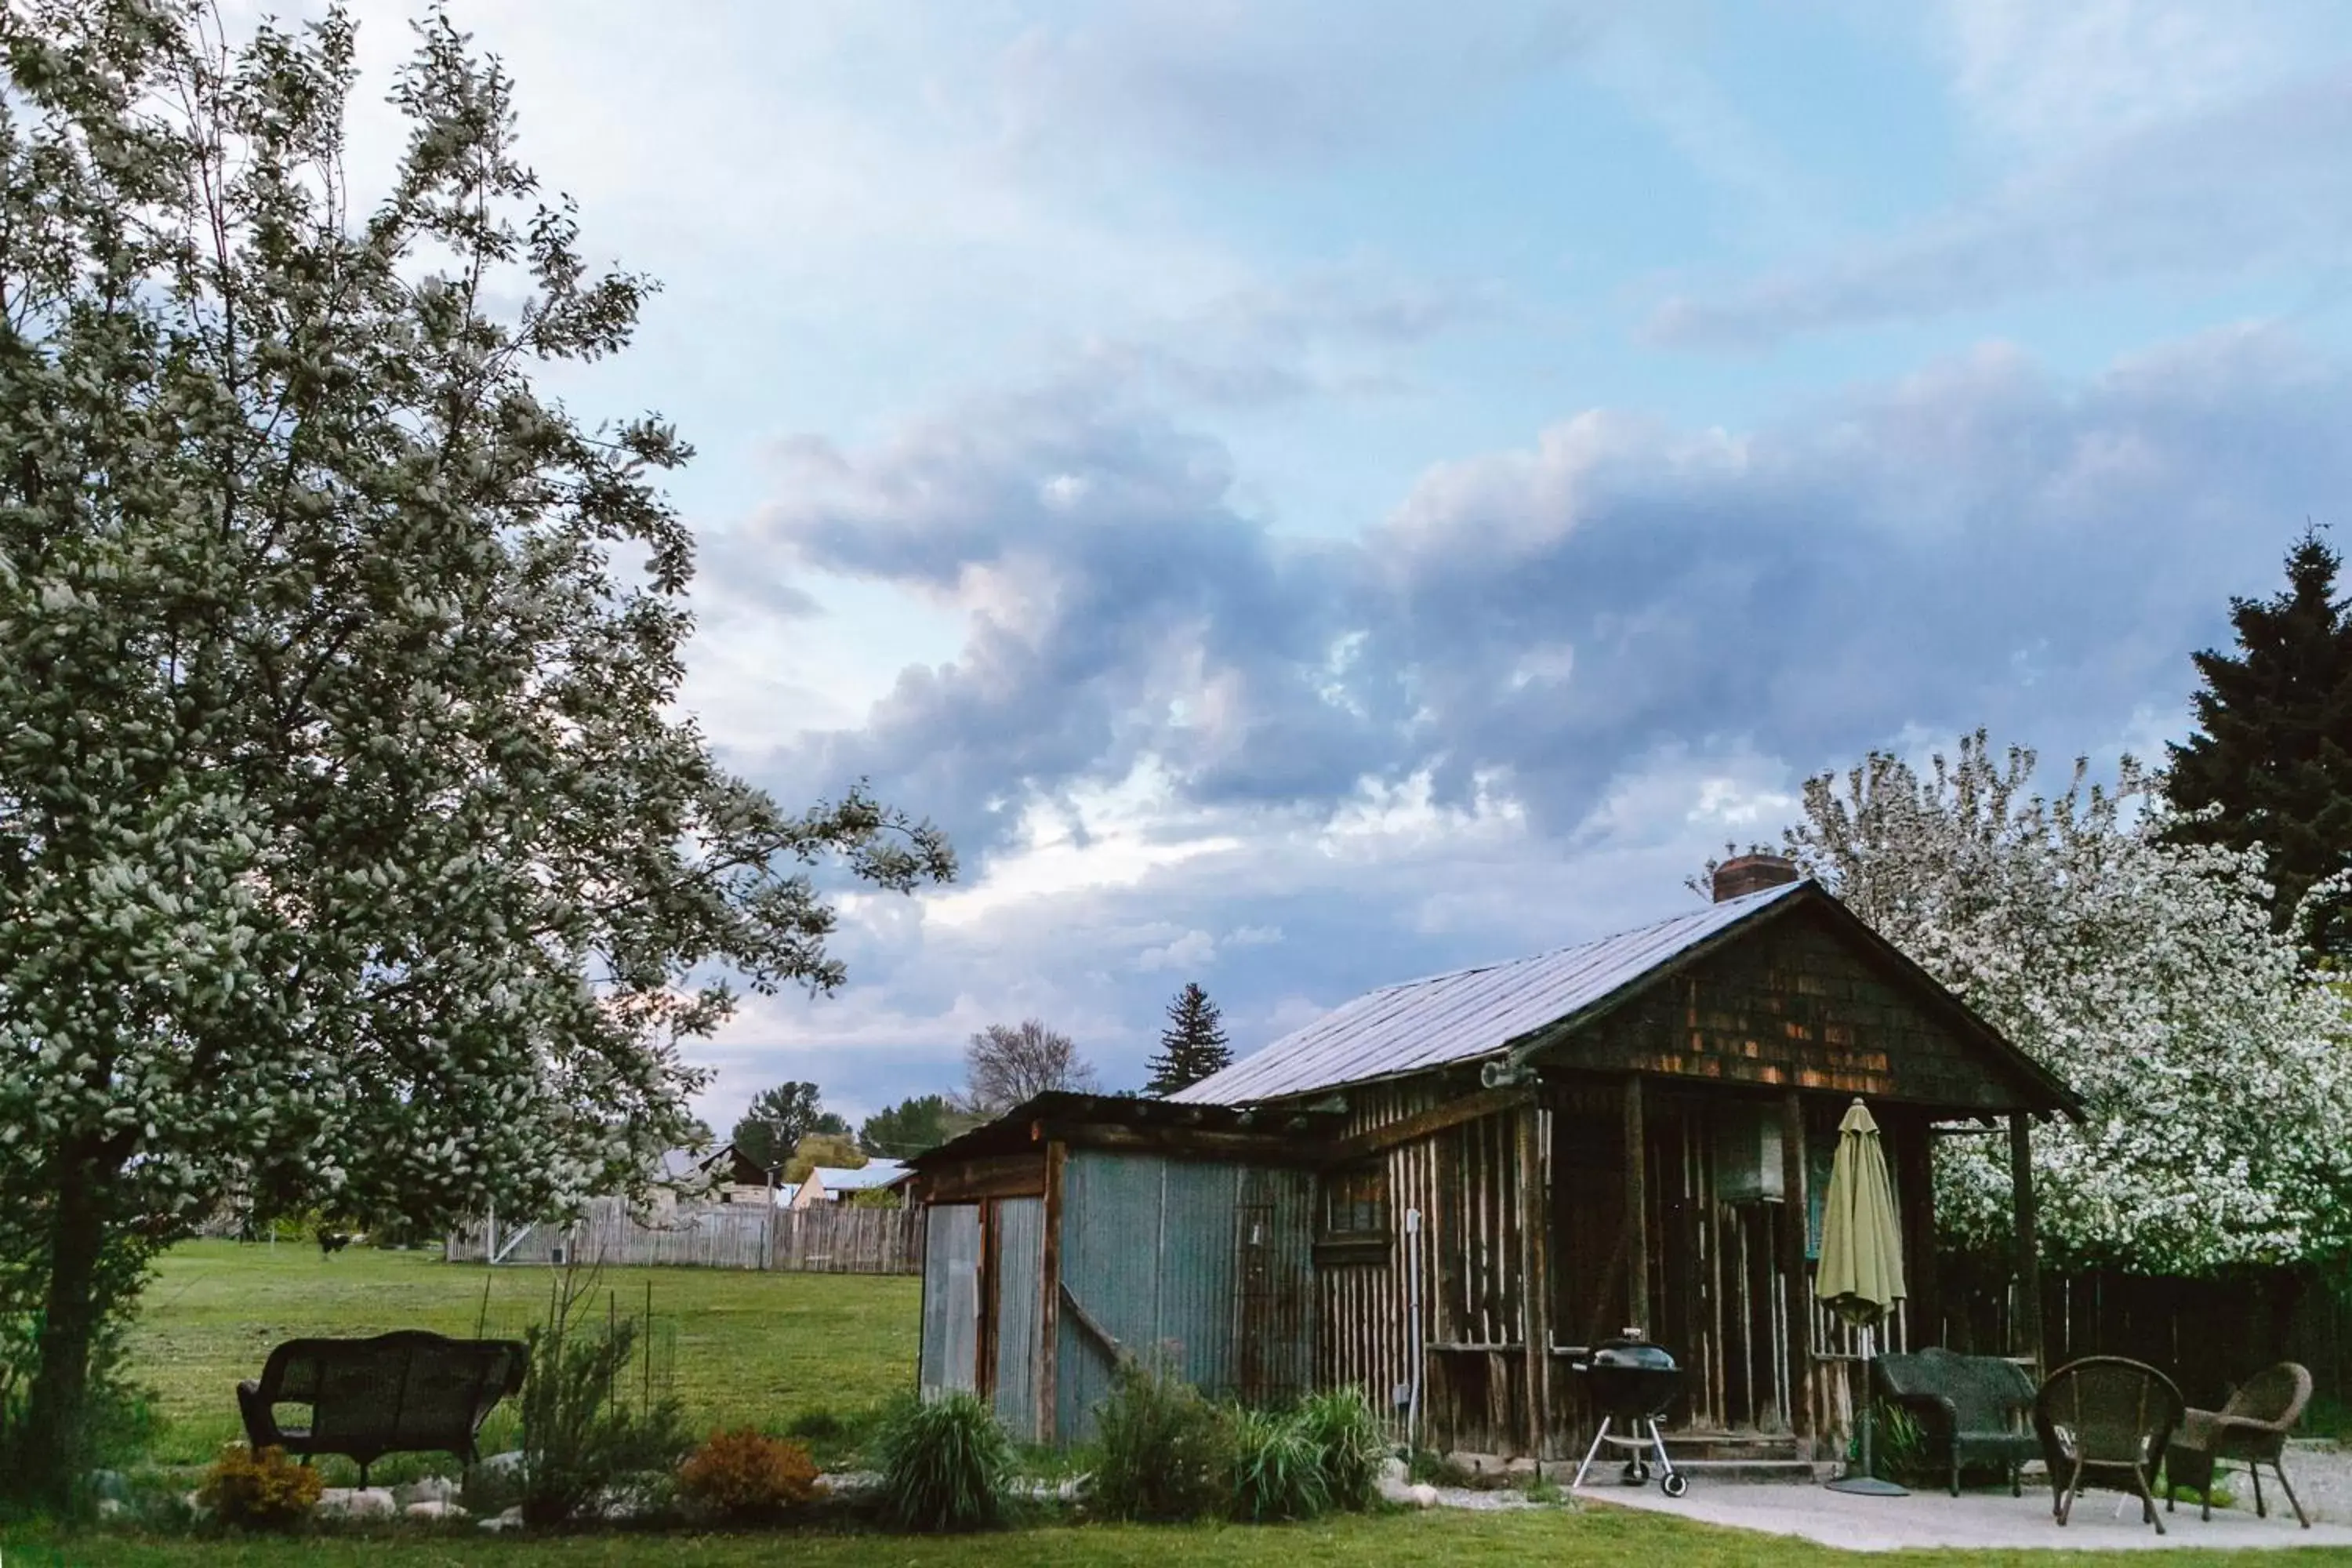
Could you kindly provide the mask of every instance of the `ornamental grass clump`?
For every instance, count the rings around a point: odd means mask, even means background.
[[[952,1393],[927,1402],[908,1400],[887,1414],[877,1432],[873,1452],[883,1478],[881,1489],[887,1519],[898,1529],[925,1532],[962,1531],[987,1528],[1003,1521],[1014,1458],[1010,1440],[985,1402],[970,1393]]]
[[[1152,1521],[1188,1521],[1223,1513],[1232,1497],[1233,1416],[1165,1369],[1136,1362],[1123,1367],[1095,1416],[1100,1457],[1091,1495],[1099,1510],[1113,1517]]]
[[[799,1443],[770,1436],[749,1426],[714,1433],[679,1468],[678,1487],[683,1497],[713,1513],[739,1521],[771,1521],[810,1500],[819,1472],[807,1448]]]
[[[1242,1410],[1232,1417],[1232,1509],[1236,1521],[1257,1523],[1308,1520],[1324,1513],[1330,1505],[1331,1498],[1319,1448],[1303,1411]]]
[[[1370,1509],[1377,1496],[1381,1466],[1389,1455],[1389,1445],[1376,1413],[1360,1389],[1352,1386],[1311,1395],[1301,1403],[1297,1415],[1317,1453],[1330,1507],[1346,1511],[1362,1511]]]
[[[208,1470],[199,1490],[198,1500],[224,1524],[254,1530],[289,1529],[310,1518],[322,1494],[323,1481],[317,1469],[293,1462],[279,1447],[268,1447],[257,1452],[241,1444],[226,1447]]]

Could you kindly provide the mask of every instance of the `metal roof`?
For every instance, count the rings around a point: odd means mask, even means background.
[[[835,1192],[867,1190],[887,1186],[905,1173],[906,1167],[898,1161],[877,1158],[861,1167],[815,1167],[812,1173],[826,1191]]]
[[[1169,1098],[1181,1102],[1245,1104],[1407,1074],[1497,1055],[1520,1038],[1598,1004],[1678,955],[1812,884],[1801,880],[1759,890],[1644,927],[1554,952],[1392,985],[1360,997]]]

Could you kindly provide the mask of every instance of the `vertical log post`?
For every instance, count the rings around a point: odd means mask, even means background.
[[[1922,1113],[1904,1120],[1897,1131],[1896,1169],[1907,1278],[1911,1350],[1945,1342],[1937,1278],[1936,1229],[1932,1171],[1933,1151],[1932,1116]]]
[[[1046,1145],[1041,1277],[1039,1358],[1036,1383],[1038,1406],[1035,1427],[1039,1443],[1052,1446],[1056,1440],[1056,1397],[1064,1170],[1067,1144],[1057,1140]]]
[[[1646,1131],[1643,1079],[1637,1073],[1627,1079],[1623,1102],[1627,1254],[1627,1294],[1629,1323],[1648,1331],[1651,1324],[1649,1294],[1651,1255],[1647,1221]]]
[[[2015,1316],[2015,1353],[2032,1357],[2038,1374],[2045,1366],[2038,1246],[2038,1225],[2032,1164],[2030,1113],[2020,1110],[2009,1117],[2011,1182],[2016,1213],[2014,1269],[2017,1301]]]
[[[1527,1454],[1540,1464],[1549,1415],[1549,1293],[1548,1263],[1550,1206],[1544,1177],[1539,1135],[1541,1110],[1532,1102],[1519,1109],[1516,1118],[1520,1232],[1517,1249],[1522,1306],[1522,1339],[1526,1347],[1523,1373]]]
[[[1805,1119],[1801,1093],[1793,1089],[1785,1093],[1782,1102],[1783,1218],[1780,1267],[1786,1295],[1791,1429],[1807,1453],[1815,1430],[1811,1330],[1812,1297],[1806,1257],[1810,1208]]]

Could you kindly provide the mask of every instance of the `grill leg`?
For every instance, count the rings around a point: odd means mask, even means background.
[[[1610,1429],[1610,1417],[1604,1416],[1600,1427],[1570,1485],[1570,1491],[1580,1486],[1592,1461],[1605,1439]]]
[[[1660,1424],[1654,1416],[1647,1424],[1650,1440],[1663,1475],[1671,1476],[1675,1473],[1664,1444]]]

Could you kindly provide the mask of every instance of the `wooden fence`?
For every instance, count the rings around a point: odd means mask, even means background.
[[[2313,1372],[2317,1396],[2340,1406],[2352,1405],[2352,1300],[2310,1272],[2253,1268],[2219,1279],[2190,1279],[2105,1272],[2045,1273],[2042,1283],[2044,1355],[2050,1366],[2093,1353],[2122,1354],[2158,1366],[2173,1377],[2191,1405],[2216,1409],[2234,1385],[2266,1365],[2284,1360],[2298,1361]],[[1939,1262],[1943,1322],[1939,1342],[1962,1350],[2005,1351],[2011,1345],[2012,1291],[2004,1268],[1947,1253]]]
[[[658,1213],[635,1216],[619,1198],[599,1198],[578,1219],[520,1226],[477,1224],[449,1236],[444,1255],[448,1261],[516,1264],[652,1265],[864,1274],[918,1274],[921,1268],[924,1214],[920,1208],[880,1209],[829,1205],[793,1211],[760,1205],[682,1205]]]

